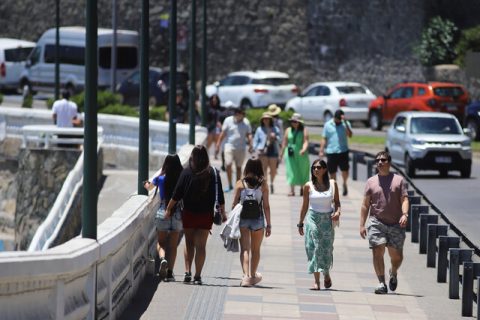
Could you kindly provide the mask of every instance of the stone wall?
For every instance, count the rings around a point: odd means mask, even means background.
[[[303,88],[313,81],[348,80],[363,82],[377,94],[382,93],[394,83],[406,80],[424,80],[423,70],[418,61],[412,54],[412,48],[418,41],[423,28],[430,18],[439,14],[450,19],[463,28],[471,27],[478,22],[477,14],[480,4],[465,0],[453,1],[441,0],[372,0],[368,1],[348,0],[256,0],[241,1],[226,0],[208,0],[208,82],[218,80],[230,71],[245,69],[273,69],[289,73],[295,82]],[[0,37],[7,36],[36,40],[47,28],[54,27],[55,9],[51,2],[28,0],[7,0],[0,2]],[[160,14],[169,12],[169,1],[150,1],[150,59],[152,65],[163,66],[168,65],[168,49],[169,45],[168,30],[160,26]],[[119,11],[119,28],[139,30],[141,1],[117,0]],[[61,25],[84,25],[85,1],[61,0]],[[98,0],[98,19],[100,27],[111,27],[111,0]],[[189,28],[190,0],[177,0],[179,28]],[[188,51],[179,51],[180,65],[188,66]],[[465,79],[463,83],[477,96],[478,88],[470,79]],[[197,21],[200,28],[202,15],[201,1],[197,1]],[[202,32],[198,30],[198,54],[201,46]]]
[[[74,168],[81,151],[73,150],[69,150],[21,149],[19,157],[19,164],[17,178],[18,191],[17,195],[15,219],[15,246],[16,250],[26,250],[34,234],[38,227],[45,219],[53,205],[60,190],[68,174]]]

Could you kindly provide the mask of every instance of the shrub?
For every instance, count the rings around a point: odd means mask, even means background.
[[[104,108],[110,105],[120,105],[120,96],[109,91],[97,91],[97,106],[99,110]],[[79,112],[83,112],[85,103],[85,91],[71,97],[71,101],[75,102],[77,104]],[[47,109],[51,109],[55,100],[54,98],[50,98],[46,101],[47,105]]]
[[[33,98],[32,94],[28,93],[23,99],[22,104],[22,108],[32,108],[33,104]]]
[[[455,63],[461,66],[464,66],[466,53],[470,51],[475,52],[480,52],[480,25],[475,27],[462,31],[460,38],[455,49],[458,55],[455,61]]]
[[[136,110],[129,106],[117,104],[113,104],[115,105],[109,105],[103,108],[98,111],[99,113],[108,114],[118,115],[135,117],[139,117],[139,113]]]
[[[3,100],[3,96],[4,95],[0,94],[0,104],[2,104]]]
[[[427,28],[422,33],[420,44],[414,48],[414,52],[424,66],[431,66],[439,64],[448,64],[453,62],[456,57],[456,52],[454,46],[458,30],[454,23],[448,20],[445,20],[440,17],[435,17],[430,20]]]
[[[263,113],[267,111],[267,109],[259,108],[251,108],[246,110],[246,116],[249,120],[251,124],[253,130],[255,130],[260,124],[261,117]],[[282,111],[279,115],[279,116],[281,120],[282,118],[284,130],[288,125],[288,121],[291,117],[293,113],[293,111]]]
[[[149,119],[155,120],[166,121],[166,106],[162,106],[158,107],[153,107],[153,108],[149,110]]]

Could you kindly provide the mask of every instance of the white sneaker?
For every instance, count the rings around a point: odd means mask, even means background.
[[[160,280],[164,280],[166,278],[167,274],[167,264],[168,266],[167,260],[163,258],[163,259],[161,258],[159,269],[159,274]]]
[[[388,291],[387,287],[385,283],[379,283],[379,284],[375,289],[375,294],[387,294],[388,292]]]

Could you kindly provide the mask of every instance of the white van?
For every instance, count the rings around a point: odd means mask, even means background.
[[[60,86],[70,91],[72,94],[84,90],[85,84],[85,63],[86,29],[82,27],[73,26],[59,28],[60,42]],[[22,76],[20,83],[24,91],[28,90],[33,93],[38,91],[47,92],[55,92],[55,57],[56,29],[52,28],[46,31],[39,39],[34,49],[28,58],[25,71]],[[117,30],[117,72],[116,79],[119,84],[132,72],[138,69],[139,51],[139,36],[137,31]],[[99,28],[97,32],[98,36],[98,89],[105,89],[111,85],[111,50],[113,39],[113,30]]]
[[[3,90],[19,89],[20,78],[25,68],[25,61],[32,50],[35,46],[34,42],[16,39],[6,38],[0,38],[0,89]]]

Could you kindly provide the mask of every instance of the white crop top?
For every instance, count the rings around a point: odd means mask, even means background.
[[[333,190],[334,186],[333,183],[330,183],[330,188],[325,191],[317,191],[314,186],[310,180],[309,184],[310,188],[309,197],[309,208],[317,212],[328,213],[333,211],[332,205],[333,195]]]

